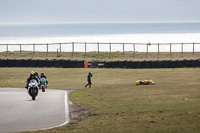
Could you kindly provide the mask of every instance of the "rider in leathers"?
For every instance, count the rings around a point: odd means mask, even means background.
[[[35,79],[39,84],[39,80],[36,76],[34,71],[33,70],[30,74],[30,75],[27,79],[25,88],[28,89],[28,85],[30,81],[30,80]]]
[[[40,78],[41,81],[41,78],[45,78],[46,80],[47,85],[48,83],[47,78],[44,73],[45,72],[42,72]]]

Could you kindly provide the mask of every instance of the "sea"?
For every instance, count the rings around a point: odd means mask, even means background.
[[[195,48],[195,52],[200,52],[200,32],[200,22],[166,22],[157,23],[159,22],[146,23],[142,22],[140,23],[76,23],[54,24],[0,24],[0,52],[9,50],[10,51],[19,51],[20,49],[20,45],[12,45],[15,44],[22,44],[21,49],[24,51],[33,51],[33,44],[38,44],[34,46],[36,51],[46,51],[47,47],[46,45],[37,45],[39,44],[55,44],[48,46],[48,51],[57,51],[60,47],[60,43],[62,43],[62,52],[69,52],[73,50],[72,42],[74,42],[74,51],[81,52],[85,52],[85,42],[87,45],[87,51],[96,51],[99,49],[99,51],[110,51],[110,43],[112,43],[112,51],[123,51],[121,50],[130,51],[145,52],[147,49],[147,44],[153,44],[148,46],[148,52],[156,52],[158,49],[158,42],[160,52],[168,52],[170,49],[170,43],[173,44],[171,48],[172,52],[180,52],[182,49],[182,43],[184,43],[183,48],[183,52],[192,52],[194,46]],[[99,48],[98,47],[97,43],[99,44]],[[195,42],[195,47],[193,44]],[[57,45],[54,43],[58,43]]]

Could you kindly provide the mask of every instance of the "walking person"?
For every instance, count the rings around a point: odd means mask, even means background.
[[[87,77],[88,84],[84,87],[86,88],[89,84],[89,88],[91,88],[91,84],[93,84],[91,82],[92,72],[89,72],[88,76]]]

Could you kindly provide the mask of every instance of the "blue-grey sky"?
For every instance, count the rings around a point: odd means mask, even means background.
[[[200,0],[0,0],[0,23],[8,24],[12,23],[70,23],[74,22],[78,23],[85,22],[135,22],[169,21],[200,21]]]

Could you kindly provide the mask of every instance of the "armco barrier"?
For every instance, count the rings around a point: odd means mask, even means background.
[[[150,63],[153,61],[145,61],[145,68],[152,68],[152,64]]]
[[[145,68],[145,61],[138,61],[138,67],[136,68]]]
[[[164,63],[165,68],[171,68],[171,60],[165,60]]]
[[[14,59],[10,59],[12,60],[7,60],[7,66],[10,67],[15,67],[16,65],[15,64],[16,60]]]
[[[165,64],[163,60],[159,61],[158,62],[158,67],[161,68],[165,68]]]
[[[151,64],[152,68],[158,68],[159,66],[158,65],[158,61],[151,61]]]
[[[175,61],[171,61],[171,68],[177,68],[178,66],[178,60],[173,60]]]
[[[38,67],[46,67],[46,66],[47,62],[46,64],[47,60],[38,60]]]

